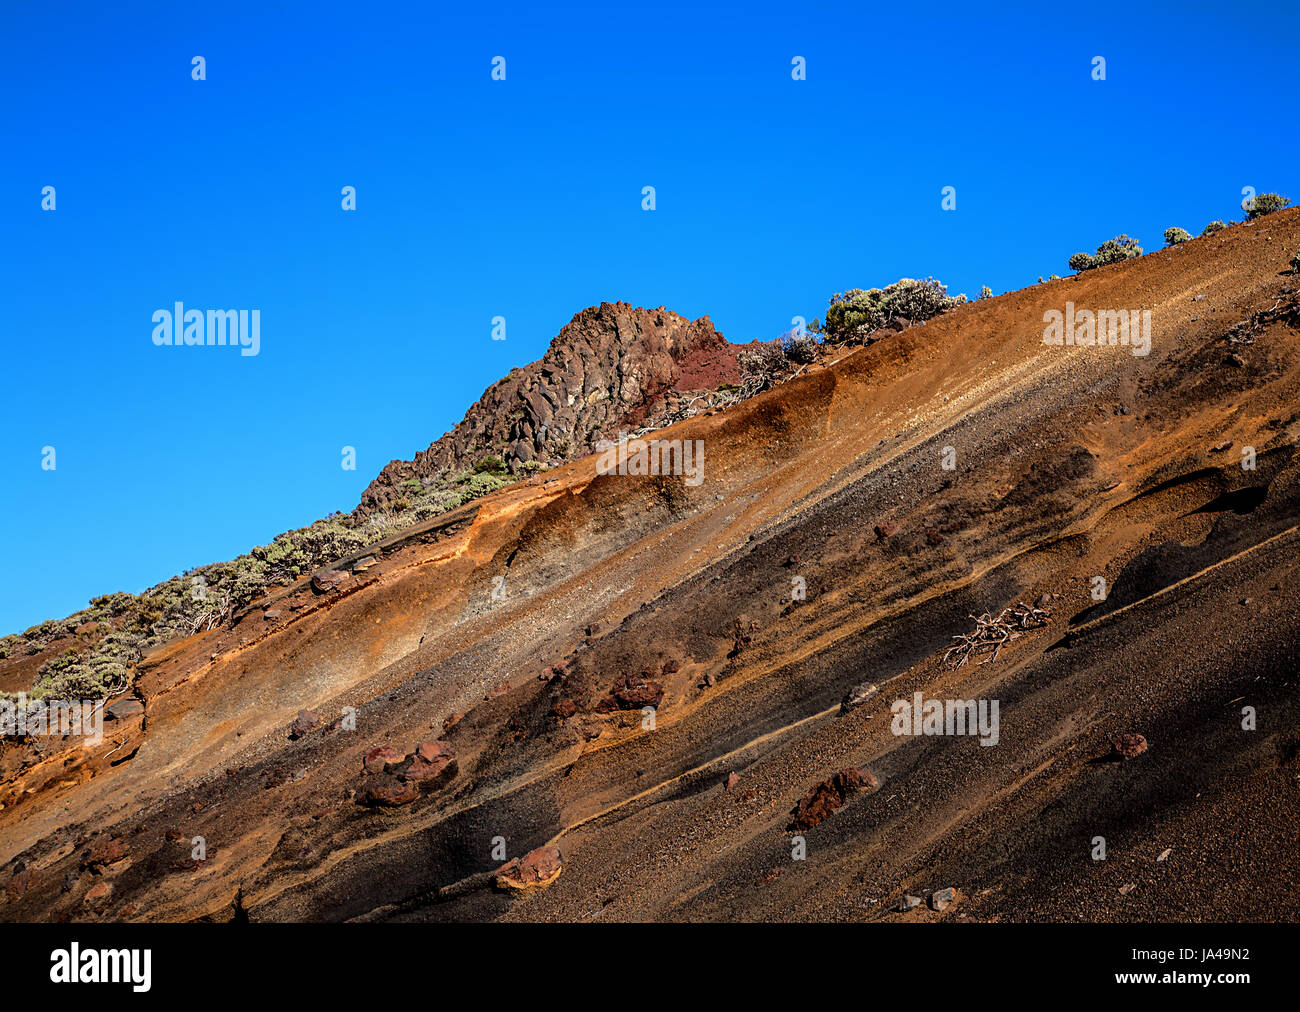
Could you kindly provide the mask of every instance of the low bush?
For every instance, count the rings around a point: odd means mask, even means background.
[[[1257,195],[1250,203],[1250,207],[1246,210],[1249,219],[1253,220],[1288,207],[1291,203],[1289,199],[1276,193],[1266,193]]]
[[[1164,238],[1167,245],[1170,246],[1181,244],[1191,240],[1193,236],[1187,231],[1179,227],[1171,227],[1164,232]]]
[[[909,325],[926,321],[967,302],[966,295],[949,296],[945,285],[933,278],[919,280],[904,278],[882,289],[854,289],[833,295],[827,311],[824,332],[827,340],[837,343],[862,340],[872,332],[890,324]]]

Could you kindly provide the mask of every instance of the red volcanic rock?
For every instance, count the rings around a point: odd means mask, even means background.
[[[1148,744],[1144,736],[1140,734],[1126,733],[1112,739],[1112,754],[1123,760],[1134,758],[1147,750]]]
[[[557,848],[548,846],[535,849],[521,858],[515,858],[498,868],[495,874],[495,883],[498,888],[519,892],[545,888],[559,877],[563,868],[562,854]]]
[[[792,813],[795,817],[789,829],[802,831],[810,829],[824,821],[844,805],[849,796],[861,790],[874,791],[878,785],[876,778],[866,769],[849,768],[841,771],[816,785],[798,804]]]
[[[626,674],[615,683],[608,696],[598,704],[597,711],[603,713],[618,709],[624,710],[641,708],[645,706],[657,707],[661,701],[664,693],[662,685],[646,679],[646,672],[639,676]]]
[[[403,755],[389,745],[381,745],[372,748],[366,752],[363,761],[363,768],[367,774],[379,774],[389,771],[403,760]]]
[[[416,783],[409,783],[391,775],[384,775],[365,786],[355,794],[355,801],[359,804],[370,807],[395,807],[411,803],[419,797],[420,789]]]
[[[303,737],[319,726],[320,721],[317,715],[312,710],[300,710],[289,728],[289,736],[292,741]]]
[[[891,536],[897,532],[897,525],[889,520],[874,526],[874,533],[877,541],[882,541]]]
[[[729,790],[735,787],[740,781],[739,775],[733,771],[729,773],[725,782],[724,789]]]
[[[674,659],[665,662],[662,667],[661,671],[664,676],[676,673],[680,670],[680,665],[678,661]]]
[[[83,898],[83,902],[94,909],[100,910],[107,906],[113,890],[113,886],[109,882],[101,881],[90,888]]]
[[[443,729],[444,733],[448,732],[458,724],[464,718],[464,713],[453,713],[443,720]]]
[[[431,790],[449,781],[456,775],[458,767],[454,748],[448,743],[441,741],[429,741],[421,744],[395,771],[404,782],[418,784],[421,790]]]

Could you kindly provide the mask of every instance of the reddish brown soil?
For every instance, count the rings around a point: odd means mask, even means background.
[[[1247,345],[1226,345],[1228,327],[1288,299],[1300,280],[1281,272],[1300,243],[1300,211],[1289,211],[1140,259],[969,305],[716,415],[690,420],[661,435],[705,440],[705,482],[597,475],[590,457],[502,491],[387,544],[380,564],[319,595],[304,580],[234,626],[173,644],[148,658],[138,685],[146,715],[107,729],[101,748],[58,747],[5,763],[0,834],[0,919],[476,920],[934,920],[1295,920],[1300,909],[1300,694],[1297,690],[1300,522],[1300,314],[1266,323]],[[403,753],[436,736],[444,734],[457,759],[454,778],[395,806],[356,804],[365,753],[381,744]],[[1043,346],[1043,312],[1069,301],[1086,308],[1153,310],[1153,352]],[[940,658],[970,616],[1054,593],[1051,622],[1008,644],[995,662],[948,669]],[[889,705],[920,690],[927,698],[998,699],[1001,738],[895,736]],[[797,803],[838,771],[868,769],[879,787],[846,792],[811,829],[788,830]],[[492,885],[502,863],[548,845],[559,849],[564,873],[524,892]],[[663,690],[657,710],[601,706],[617,685],[632,697],[643,681]],[[957,888],[960,901],[893,913],[900,897]],[[85,851],[119,837],[127,850],[116,862],[87,865]],[[1143,734],[1148,749],[1122,761],[1108,754],[1122,734]],[[292,742],[287,729],[301,708],[321,715],[321,727]],[[840,716],[845,691],[868,680],[881,692]],[[1113,589],[1103,604],[1088,592],[1097,575]],[[1256,448],[1258,468],[1242,470],[1240,447]],[[206,861],[190,860],[193,837],[206,840]],[[495,576],[505,576],[506,600],[490,597]],[[956,449],[956,471],[939,466],[947,446]],[[1099,835],[1108,858],[1091,859]]]

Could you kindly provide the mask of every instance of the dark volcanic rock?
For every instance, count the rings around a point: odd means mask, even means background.
[[[458,425],[410,461],[392,461],[362,494],[359,513],[381,508],[404,494],[398,487],[404,481],[437,476],[445,470],[462,471],[490,453],[503,459],[512,471],[528,461],[572,458],[593,452],[599,439],[617,439],[619,431],[654,423],[689,402],[693,395],[741,380],[738,349],[716,331],[706,315],[695,322],[663,309],[647,310],[620,303],[605,303],[579,312],[558,334],[541,360],[514,371],[488,389]]]

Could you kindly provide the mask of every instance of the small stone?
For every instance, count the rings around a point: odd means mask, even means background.
[[[840,710],[841,715],[846,714],[861,706],[879,691],[875,683],[863,682],[850,689],[842,698]]]
[[[377,559],[373,556],[367,556],[353,563],[351,570],[354,573],[359,573],[371,568],[377,564]]]
[[[1233,440],[1225,440],[1211,447],[1210,452],[1216,453],[1225,451],[1233,446]]]
[[[298,715],[289,727],[289,736],[291,740],[297,740],[303,737],[319,726],[319,719],[313,710],[299,710]]]
[[[739,776],[733,771],[728,773],[724,786],[724,790],[730,790],[739,784],[740,780]]]
[[[1166,848],[1157,858],[1157,862],[1163,862],[1169,857],[1172,852],[1172,848]]]
[[[1128,883],[1120,887],[1118,891],[1120,895],[1126,895],[1137,887],[1135,883]]]
[[[1126,733],[1118,736],[1111,741],[1113,753],[1125,760],[1134,758],[1147,750],[1149,744],[1142,734]]]
[[[313,575],[311,582],[312,590],[318,593],[327,593],[334,590],[348,578],[349,574],[338,570],[322,570]]]
[[[874,533],[877,541],[883,541],[897,532],[897,525],[889,520],[874,526]]]
[[[1034,607],[1043,610],[1048,609],[1055,596],[1050,593],[1043,593],[1035,600]]]
[[[959,901],[962,896],[957,889],[949,887],[934,892],[929,899],[929,907],[936,912],[942,912]]]
[[[916,908],[922,905],[923,901],[920,897],[908,894],[903,897],[895,909],[899,912],[906,912]]]
[[[1208,296],[1201,294],[1194,296],[1193,301],[1196,302],[1202,301]]]

